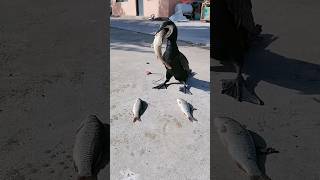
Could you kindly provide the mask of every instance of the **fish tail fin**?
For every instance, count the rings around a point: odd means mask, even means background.
[[[133,122],[140,121],[141,121],[140,117],[134,117],[134,118]]]
[[[251,175],[250,180],[271,180],[271,178],[266,175],[262,175],[260,176],[252,176]]]
[[[191,116],[188,117],[188,118],[191,122],[195,121],[199,121],[198,120]]]

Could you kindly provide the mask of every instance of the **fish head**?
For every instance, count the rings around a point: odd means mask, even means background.
[[[99,123],[101,122],[96,115],[92,114],[89,115],[84,119],[80,122],[80,124],[76,130],[76,134],[83,128],[86,126],[88,126],[88,124],[93,123],[99,122]]]
[[[178,34],[176,25],[170,20],[163,22],[160,27],[155,34],[156,35],[160,32],[162,32],[164,30],[165,33],[163,33],[164,38],[172,41],[176,41],[177,39]]]
[[[178,104],[182,104],[182,100],[179,98],[178,97],[177,102]]]
[[[227,126],[226,126],[228,121],[230,121],[230,118],[224,117],[218,117],[214,119],[214,124],[216,128],[217,128],[219,132],[226,132],[227,130]]]

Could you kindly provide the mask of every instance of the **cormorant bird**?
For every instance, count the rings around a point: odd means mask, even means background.
[[[155,53],[158,59],[160,59],[166,68],[166,78],[165,82],[152,88],[157,89],[167,88],[168,86],[167,82],[173,77],[177,80],[184,85],[184,93],[191,93],[187,88],[187,84],[186,82],[188,78],[191,71],[189,68],[189,64],[187,58],[179,51],[176,40],[177,42],[178,31],[176,25],[170,20],[163,23],[155,34],[155,39],[153,44],[154,46]],[[161,49],[162,42],[163,38],[167,40],[167,44],[166,49],[162,56]]]
[[[256,96],[254,92],[249,91],[243,78],[242,72],[244,61],[244,57],[254,39],[258,37],[262,30],[261,25],[255,24],[251,10],[252,10],[252,5],[250,0],[214,0],[213,3],[212,15],[213,19],[213,25],[211,29],[211,45],[212,49],[210,56],[224,64],[227,62],[231,63],[235,66],[237,74],[237,78],[230,80],[222,80],[222,94],[226,94],[240,101],[246,99],[261,105],[264,105],[261,99]],[[248,97],[242,97],[245,92]]]

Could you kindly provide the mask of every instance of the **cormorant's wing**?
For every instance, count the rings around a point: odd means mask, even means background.
[[[189,63],[186,57],[180,52],[179,55],[179,59],[182,66],[184,70],[189,71],[190,69],[189,67]]]
[[[229,10],[234,16],[235,22],[238,28],[241,26],[247,30],[248,30],[248,32],[255,34],[254,33],[256,30],[255,24],[252,12],[252,7],[251,0],[225,0],[227,4]]]

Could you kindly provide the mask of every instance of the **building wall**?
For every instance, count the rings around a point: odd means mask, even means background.
[[[129,0],[126,2],[116,2],[116,0],[112,0],[111,2],[112,6],[112,11],[113,15],[120,16],[136,16],[136,0]]]
[[[153,14],[157,17],[167,17],[171,16],[174,12],[175,5],[177,4],[177,0],[144,0],[143,4],[144,6],[144,15],[145,17],[149,17]],[[112,9],[113,15],[120,16],[136,16],[136,0],[129,0],[126,2],[116,2],[116,0],[112,0]]]

